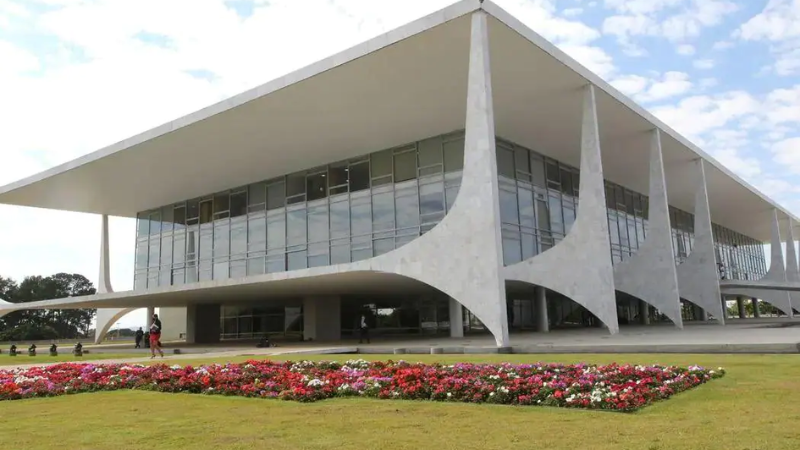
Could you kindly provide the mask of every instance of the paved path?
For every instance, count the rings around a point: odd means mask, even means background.
[[[556,330],[550,333],[529,333],[511,334],[511,345],[514,353],[800,353],[800,320],[776,319],[732,319],[724,326],[713,324],[689,324],[681,331],[670,325],[625,326],[618,335],[610,335],[603,329]],[[158,360],[168,364],[193,359],[224,359],[239,356],[252,356],[256,357],[295,355],[298,359],[307,354],[335,354],[350,353],[377,354],[410,353],[418,354],[435,352],[452,353],[497,353],[492,336],[480,335],[458,339],[438,336],[397,339],[379,339],[368,345],[360,345],[353,341],[330,343],[288,343],[274,348],[256,348],[252,343],[239,345],[227,343],[214,346],[179,345],[182,354],[172,354]],[[125,347],[92,348],[85,362],[102,363],[139,363],[151,361],[145,350],[142,355],[123,359],[91,360],[91,355],[106,352],[118,352]],[[0,370],[40,366],[46,363],[0,366]]]

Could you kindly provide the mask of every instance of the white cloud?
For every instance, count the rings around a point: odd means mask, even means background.
[[[567,17],[573,17],[581,15],[584,11],[583,8],[569,8],[562,11],[562,14]]]
[[[783,76],[794,75],[800,73],[800,0],[769,0],[764,9],[746,22],[735,32],[735,36],[748,41],[763,41],[771,44],[770,51],[776,59],[771,69],[777,74]]]
[[[800,174],[800,137],[793,137],[778,142],[772,145],[771,150],[777,163],[783,165],[796,174]]]
[[[648,78],[637,75],[627,75],[618,77],[612,80],[611,84],[625,94],[640,102],[650,102],[662,100],[681,95],[689,91],[693,85],[686,73],[672,71],[664,73],[660,78]]]
[[[33,54],[26,50],[8,42],[0,40],[0,81],[4,76],[7,77],[14,75],[18,75],[38,70],[40,67],[39,59]]]
[[[639,36],[663,37],[675,43],[699,36],[703,29],[719,25],[724,17],[738,10],[737,5],[727,0],[606,0],[604,5],[618,13],[605,19],[601,30],[606,34],[616,36],[623,46],[631,45],[633,38]]]
[[[629,96],[633,96],[640,93],[647,87],[651,80],[645,77],[637,75],[625,75],[614,79],[610,82],[613,86],[624,94]]]
[[[712,49],[717,51],[731,48],[735,45],[732,42],[728,41],[718,41],[713,44]]]
[[[745,91],[732,91],[713,96],[699,95],[685,98],[676,104],[653,108],[653,113],[667,124],[699,143],[705,133],[731,125],[734,121],[739,120],[759,112],[761,106],[758,100]]]
[[[713,87],[717,85],[719,83],[717,79],[712,77],[707,77],[709,78],[705,78],[701,79],[699,83],[700,87],[704,89]]]
[[[713,68],[715,66],[715,62],[713,60],[709,59],[699,59],[701,60],[696,60],[693,62],[693,66],[698,69],[704,70],[708,70]]]
[[[681,55],[688,56],[695,54],[696,50],[694,46],[689,44],[682,44],[677,47],[676,52]]]

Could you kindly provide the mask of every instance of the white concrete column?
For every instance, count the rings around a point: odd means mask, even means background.
[[[146,309],[146,327],[149,327],[152,323],[152,317],[155,313],[155,307],[149,306]]]
[[[738,316],[741,320],[742,319],[746,318],[745,300],[743,296],[737,296],[736,302],[737,301]]]
[[[758,299],[754,297],[751,298],[752,303],[754,318],[761,318],[760,314],[759,305]]]
[[[650,325],[650,305],[643,300],[639,300],[640,323],[643,325]],[[682,325],[682,318],[681,323]]]
[[[612,335],[618,332],[618,324],[613,266],[612,266],[604,183],[594,85],[587,85],[582,92],[583,98],[581,138],[581,152],[579,198],[577,217],[568,235],[554,247],[529,259],[504,268],[506,279],[520,281],[550,289],[565,295],[591,312],[605,325]]]
[[[109,217],[105,214],[101,216],[99,270],[97,288],[97,293],[102,294],[113,293],[114,291],[110,281],[110,258],[109,235]],[[108,332],[115,323],[122,317],[136,308],[98,308],[95,320],[95,343],[101,343],[105,338]]]
[[[545,333],[549,332],[549,321],[546,296],[546,288],[536,285],[534,293],[534,309],[536,324],[536,331]]]
[[[771,221],[770,259],[771,263],[768,272],[761,280],[777,282],[786,282],[788,277],[783,254],[779,218],[777,209],[773,209]],[[791,303],[792,299],[791,293],[787,291],[775,290],[743,289],[725,289],[725,294],[738,295],[742,295],[759,298],[773,306],[782,312],[789,318],[793,318],[793,311]]]
[[[341,340],[341,301],[340,297],[334,296],[326,297],[307,297],[303,299],[303,339],[309,341],[336,341]]]
[[[99,294],[109,293],[114,292],[110,280],[110,267],[109,244],[109,223],[108,216],[104,214],[101,217],[101,232],[100,253],[99,274],[97,292]]]
[[[683,328],[680,299],[672,238],[667,190],[664,172],[660,133],[658,129],[651,131],[650,142],[649,189],[648,225],[646,239],[633,256],[614,265],[614,280],[616,289],[645,301],[666,315],[679,328]]]
[[[694,161],[695,175],[694,240],[691,252],[684,262],[677,267],[678,282],[681,297],[690,301],[715,317],[724,326],[725,319],[720,300],[719,274],[716,261],[713,233],[706,182],[704,162],[701,158]]]
[[[449,298],[449,314],[450,332],[450,336],[454,338],[464,338],[463,313],[463,306],[456,300],[452,298]]]
[[[162,341],[175,341],[185,338],[187,330],[187,307],[160,307],[158,310],[159,317],[163,324]],[[150,321],[149,317],[152,317],[152,312],[154,312],[154,308],[148,308],[149,315],[147,320]]]
[[[129,313],[137,309],[138,308],[98,308],[95,320],[95,338],[94,340],[96,344],[102,343],[108,333],[114,324],[124,316]]]
[[[795,248],[794,227],[794,221],[790,216],[788,219],[788,231],[786,243],[786,280],[790,282],[800,282],[800,272],[798,265],[797,249]],[[791,310],[800,309],[800,292],[790,292],[790,296]]]
[[[218,304],[193,304],[186,307],[187,315],[186,323],[187,321],[186,343],[195,344],[208,344],[220,342],[221,327],[220,324],[221,306]]]

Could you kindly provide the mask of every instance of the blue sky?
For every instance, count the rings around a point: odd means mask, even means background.
[[[262,83],[453,3],[445,0],[0,0],[0,186],[72,159]],[[762,191],[800,215],[800,185],[794,182],[800,171],[800,0],[495,0],[501,6],[661,118]],[[20,279],[27,275],[77,271],[96,281],[99,246],[99,218],[87,215],[0,206],[0,274]],[[118,291],[132,288],[134,225],[130,219],[112,220],[112,283]],[[144,315],[133,313],[122,322],[137,326]]]

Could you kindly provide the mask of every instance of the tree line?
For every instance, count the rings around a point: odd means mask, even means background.
[[[8,314],[0,319],[0,341],[15,341],[83,338],[88,336],[97,309],[67,309],[49,310],[41,309],[16,311]],[[96,290],[92,283],[85,277],[79,274],[59,273],[48,277],[28,276],[18,283],[13,279],[0,276],[0,299],[13,303],[27,303],[37,301],[95,294]]]

